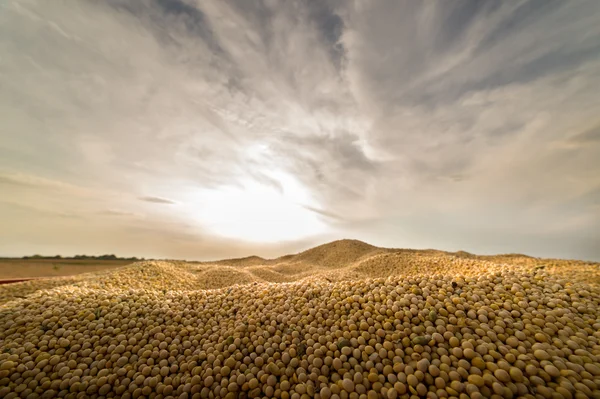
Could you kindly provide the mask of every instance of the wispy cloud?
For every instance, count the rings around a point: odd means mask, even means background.
[[[108,210],[103,210],[96,213],[99,215],[109,216],[124,217],[135,217],[139,216],[139,215],[133,212],[124,211],[111,209],[106,209]]]
[[[147,196],[145,197],[140,197],[139,199],[146,202],[161,204],[165,204],[172,205],[177,203],[171,200],[159,197]]]
[[[143,214],[149,218],[107,218],[122,224],[121,242],[134,242],[132,228],[145,229],[144,223],[195,223],[197,240],[207,240],[215,227],[201,217],[207,208],[228,216],[237,211],[248,186],[270,195],[269,201],[289,201],[298,196],[295,221],[317,217],[327,227],[312,238],[361,237],[384,245],[430,247],[475,251],[495,249],[494,242],[536,254],[599,259],[600,210],[591,191],[600,186],[598,118],[600,111],[600,9],[597,1],[459,2],[367,2],[323,1],[278,2],[165,0],[81,2],[8,1],[0,14],[0,120],[0,171],[0,186],[13,201],[100,218],[106,209]],[[252,231],[273,227],[268,207],[254,205],[261,213],[239,223]],[[213,192],[238,191],[223,208]],[[226,243],[231,248],[249,248],[239,240]],[[310,235],[298,241],[298,248],[312,239]],[[171,242],[173,257],[182,248]]]
[[[35,175],[16,172],[6,172],[0,171],[0,184],[12,185],[24,187],[43,189],[50,189],[82,192],[86,189],[58,180],[50,179]]]
[[[81,215],[76,213],[65,211],[60,211],[47,207],[31,205],[9,201],[0,201],[0,209],[5,210],[10,210],[13,215],[20,215],[20,218],[24,216],[28,219],[48,218],[71,219],[86,219]]]
[[[304,208],[309,210],[322,216],[335,220],[344,220],[344,218],[336,214],[335,213],[320,209],[309,206],[304,206]]]

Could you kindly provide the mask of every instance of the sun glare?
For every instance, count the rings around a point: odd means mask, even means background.
[[[251,241],[262,242],[272,242],[298,239],[312,235],[322,233],[326,230],[326,226],[315,213],[305,208],[306,205],[315,206],[307,190],[303,187],[292,177],[283,173],[270,173],[280,184],[282,189],[249,180],[243,182],[242,187],[224,187],[214,190],[203,190],[197,203],[199,207],[195,212],[202,226],[219,235]]]

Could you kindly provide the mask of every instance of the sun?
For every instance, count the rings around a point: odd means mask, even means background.
[[[294,178],[288,174],[281,172],[273,173],[269,175],[279,182],[281,189],[273,185],[267,185],[248,179],[242,182],[240,186],[226,186],[210,190],[201,190],[195,203],[199,208],[195,210],[195,215],[202,227],[222,236],[257,242],[271,242],[295,240],[325,232],[327,227],[317,214],[307,209],[307,206],[315,206],[308,191]]]

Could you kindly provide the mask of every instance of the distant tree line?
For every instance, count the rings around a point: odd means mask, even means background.
[[[61,255],[51,256],[44,256],[38,254],[30,256],[23,256],[22,259],[67,259],[90,260],[126,260],[131,261],[146,260],[143,258],[131,257],[127,258],[119,257],[113,254],[109,254],[97,256],[81,255],[76,255],[73,257],[62,257]]]

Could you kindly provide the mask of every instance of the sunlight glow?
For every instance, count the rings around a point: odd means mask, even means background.
[[[274,186],[259,183],[249,179],[242,184],[243,187],[223,187],[213,190],[203,190],[200,195],[199,209],[195,212],[202,226],[208,228],[213,232],[223,236],[258,242],[272,242],[298,239],[324,232],[327,227],[316,214],[304,206],[315,206],[307,190],[292,177],[284,173],[269,173],[281,185],[282,191]]]

